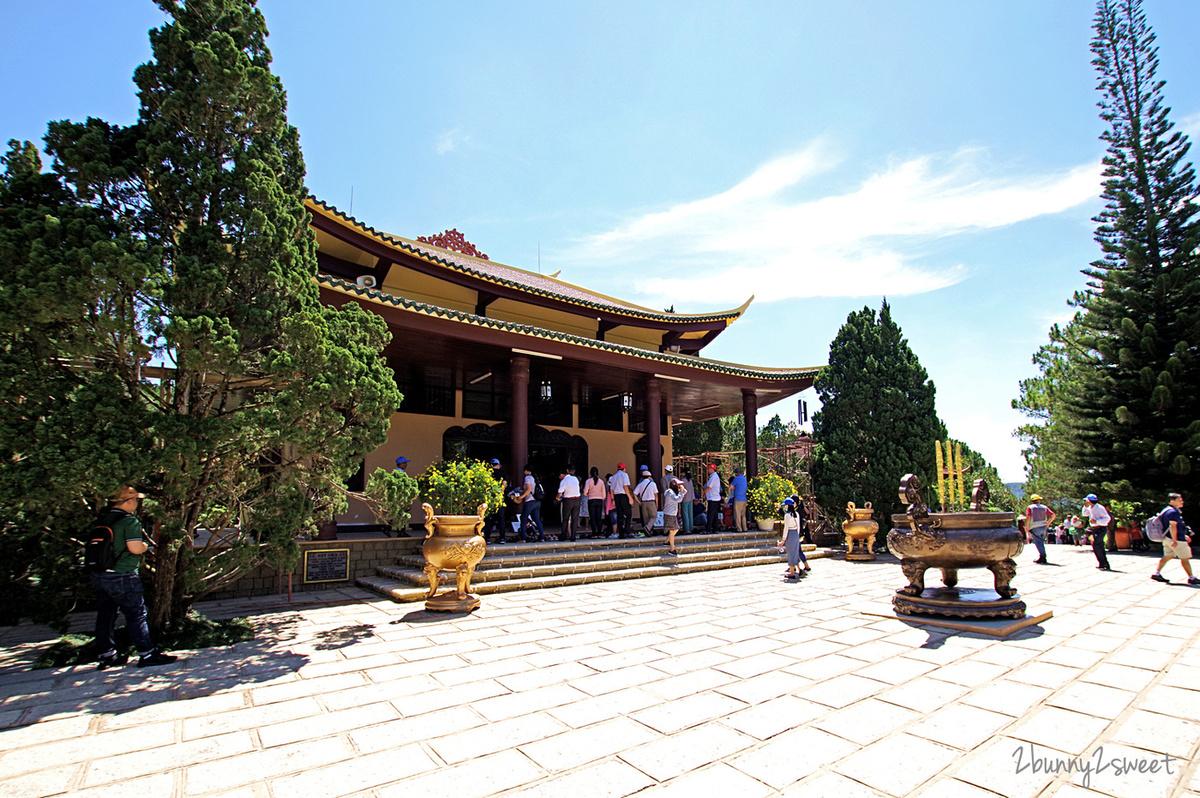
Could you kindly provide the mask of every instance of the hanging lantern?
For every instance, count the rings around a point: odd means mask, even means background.
[[[624,393],[622,396],[622,402],[623,410],[627,412],[633,408],[633,397],[631,393]]]
[[[543,403],[549,403],[552,399],[552,390],[551,383],[547,380],[543,380],[540,385],[540,398]]]

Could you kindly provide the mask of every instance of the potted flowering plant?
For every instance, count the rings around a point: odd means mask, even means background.
[[[785,499],[796,494],[795,485],[789,480],[773,473],[769,473],[750,480],[748,488],[748,509],[757,521],[759,528],[765,531],[773,529],[780,514],[779,509]]]

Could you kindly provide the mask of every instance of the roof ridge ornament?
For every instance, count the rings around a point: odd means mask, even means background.
[[[482,252],[473,244],[465,239],[464,235],[454,228],[431,236],[417,236],[417,241],[453,251],[483,260],[490,260],[488,256]]]

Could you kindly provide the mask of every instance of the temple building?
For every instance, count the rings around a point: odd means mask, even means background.
[[[354,303],[385,319],[394,338],[385,353],[405,398],[392,419],[388,441],[364,460],[365,474],[391,466],[401,454],[413,462],[408,471],[415,475],[436,459],[460,455],[501,461],[510,477],[528,463],[552,491],[560,468],[570,463],[582,477],[595,465],[603,476],[624,461],[631,476],[646,464],[657,478],[671,458],[671,425],[742,413],[745,418],[748,475],[757,473],[755,429],[758,408],[790,397],[812,385],[819,367],[788,369],[761,368],[706,359],[701,351],[744,313],[751,301],[728,311],[700,314],[661,312],[609,297],[551,277],[492,262],[454,230],[431,238],[407,239],[375,230],[311,197],[307,204],[318,245],[318,280],[322,302],[335,306]]]

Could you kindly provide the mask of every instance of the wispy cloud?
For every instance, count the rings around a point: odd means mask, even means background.
[[[722,193],[644,215],[582,241],[563,258],[578,263],[622,263],[649,268],[656,277],[638,282],[646,298],[707,304],[737,288],[738,297],[754,293],[762,300],[820,296],[906,295],[932,291],[966,279],[969,269],[964,265],[936,268],[921,263],[921,251],[934,240],[970,232],[1007,226],[1042,215],[1058,213],[1099,196],[1101,167],[1098,162],[1047,175],[998,176],[982,173],[980,150],[963,150],[947,157],[925,156],[895,163],[842,194],[812,197],[811,181],[819,174],[845,165],[827,142],[817,141],[800,151],[763,163],[746,179]]]
[[[470,142],[470,138],[459,126],[452,129],[443,131],[439,133],[435,147],[435,150],[438,155],[444,155],[454,151],[462,145]]]
[[[1200,111],[1181,118],[1177,125],[1177,129],[1188,136],[1193,145],[1197,145],[1197,140],[1200,139]],[[1193,160],[1196,158],[1194,149],[1191,153]]]

